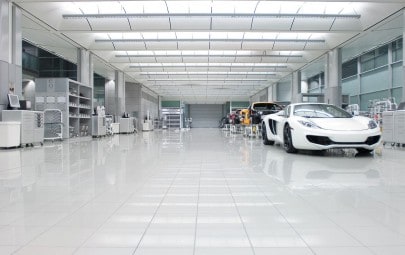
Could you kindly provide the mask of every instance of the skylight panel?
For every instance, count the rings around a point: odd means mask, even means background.
[[[97,2],[98,11],[99,11],[98,13],[102,14],[109,13],[107,14],[116,13],[124,13],[122,6],[119,2],[104,2],[100,1],[102,2]]]
[[[281,4],[280,2],[266,1],[261,1],[258,5],[256,9],[256,13],[280,13],[281,9]]]
[[[257,1],[213,1],[212,4],[213,13],[253,13],[256,6]]]
[[[320,2],[315,3],[311,2],[313,3],[306,3],[300,8],[299,13],[302,14],[324,14],[325,12],[325,8],[326,4],[324,3],[318,3]]]
[[[280,2],[280,13],[297,13],[302,6],[303,6],[304,2],[299,2],[283,1],[285,2]]]
[[[99,12],[99,10],[97,6],[94,2],[75,2],[75,5],[85,14],[98,14]]]
[[[166,5],[164,1],[145,1],[143,6],[145,14],[146,13],[167,13],[167,9]]]

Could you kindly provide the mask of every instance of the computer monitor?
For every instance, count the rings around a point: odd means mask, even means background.
[[[20,104],[18,95],[10,94],[8,94],[9,104],[10,108],[20,108]]]

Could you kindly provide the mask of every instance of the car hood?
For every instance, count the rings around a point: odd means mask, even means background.
[[[354,116],[356,117],[348,118],[310,118],[309,120],[316,124],[319,127],[323,129],[329,130],[344,131],[356,131],[367,130],[368,128],[369,119],[364,117]]]

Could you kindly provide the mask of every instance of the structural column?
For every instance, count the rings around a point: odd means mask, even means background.
[[[78,82],[80,82],[93,88],[94,86],[94,71],[92,54],[88,51],[84,49],[78,49],[77,52],[77,78]]]
[[[403,64],[403,81],[402,85],[403,83],[402,92],[402,100],[400,101],[405,101],[405,60],[404,58],[405,58],[405,48],[403,45],[403,59],[404,59],[402,62]],[[405,26],[403,26],[403,42],[405,39]],[[403,11],[403,19],[404,23],[402,24],[405,24],[405,11]]]
[[[342,80],[341,82],[342,76],[342,53],[340,48],[338,48],[328,52],[326,56],[325,79],[325,103],[329,103],[340,107],[342,104]]]
[[[123,72],[119,71],[115,71],[115,114],[119,116],[123,114],[125,111],[125,75]]]
[[[0,77],[0,110],[7,108],[8,101],[7,96],[10,90],[14,90],[14,94],[21,96],[22,90],[22,45],[21,22],[21,10],[8,1],[1,0],[0,3]]]
[[[300,92],[301,82],[301,71],[296,71],[292,73],[292,78],[291,99],[291,103],[297,103],[301,102],[301,98],[300,96],[301,90]]]

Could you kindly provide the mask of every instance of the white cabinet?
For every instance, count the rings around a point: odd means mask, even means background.
[[[387,143],[391,143],[395,142],[394,135],[394,111],[387,111],[382,113],[382,126],[383,124],[382,133],[382,140]]]
[[[403,110],[398,110],[400,111],[395,111],[394,126],[394,140],[396,143],[405,144],[405,111]]]
[[[36,111],[20,110],[2,110],[2,121],[13,121],[21,123],[20,132],[20,144],[24,144],[43,143],[44,137],[44,117],[43,112]]]
[[[15,147],[21,146],[20,145],[20,122],[0,122],[0,147],[4,148]],[[2,162],[8,162],[6,161],[8,160],[4,161]]]
[[[105,136],[106,134],[106,117],[104,116],[92,116],[92,136],[95,137]]]
[[[35,81],[35,110],[56,109],[62,111],[63,134],[63,138],[91,135],[92,96],[92,88],[79,82],[65,78],[37,78]]]
[[[132,117],[128,117],[130,118],[120,118],[119,125],[120,134],[121,133],[133,133],[135,131],[134,124],[134,118]]]

